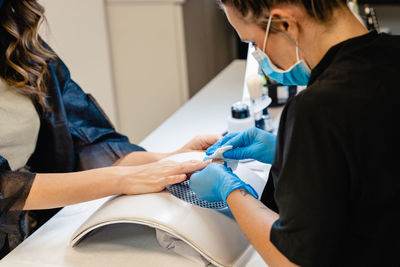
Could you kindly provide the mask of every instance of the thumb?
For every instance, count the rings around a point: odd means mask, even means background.
[[[239,134],[238,132],[233,132],[235,133],[230,133],[225,136],[211,146],[206,150],[206,155],[212,155],[215,151],[223,146],[233,138]]]
[[[187,175],[185,174],[182,174],[178,175],[173,175],[165,178],[164,183],[164,185],[165,187],[169,185],[180,183],[186,180],[187,179]]]
[[[245,133],[241,133],[234,136],[229,140],[226,142],[225,142],[224,146],[229,146],[229,145],[233,146],[233,148],[245,147],[250,144],[248,143],[250,142],[246,142],[246,135]]]

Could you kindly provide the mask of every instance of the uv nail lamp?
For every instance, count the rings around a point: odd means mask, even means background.
[[[234,219],[230,214],[229,209],[223,202],[207,202],[198,198],[190,188],[187,181],[178,185],[170,186],[162,192],[142,195],[118,196],[110,199],[92,214],[76,231],[70,239],[70,245],[74,247],[85,239],[89,234],[94,235],[101,234],[101,227],[113,224],[135,224],[144,225],[164,231],[185,242],[209,261],[216,266],[233,266],[245,252],[250,245]],[[239,163],[235,173],[247,183],[251,184],[260,197],[267,180],[262,177],[244,164]],[[195,152],[175,155],[166,159],[180,162],[188,160],[203,160],[205,153]],[[79,245],[75,249],[79,249]]]

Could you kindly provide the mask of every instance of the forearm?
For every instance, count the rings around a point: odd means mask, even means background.
[[[25,203],[24,210],[56,208],[100,198],[113,195],[120,194],[121,190],[121,180],[116,171],[111,167],[79,172],[58,174],[37,174],[33,183],[27,199]]]
[[[112,165],[116,166],[134,166],[151,163],[158,161],[172,155],[182,153],[196,151],[204,151],[221,138],[221,135],[199,135],[194,138],[188,143],[179,149],[171,153],[165,153],[145,152],[141,151],[137,152],[133,152],[118,160]]]
[[[112,195],[127,194],[127,195],[160,192],[168,185],[182,182],[187,178],[187,174],[203,169],[209,164],[209,162],[195,161],[177,162],[165,161],[136,166],[115,166],[90,170],[81,172],[58,174],[37,174],[35,178],[24,206],[24,210],[37,209],[45,209],[64,206],[96,199]]]
[[[146,164],[158,161],[169,156],[173,154],[174,153],[157,153],[151,152],[139,151],[137,152],[133,152],[120,159],[113,164],[113,166],[134,166]]]
[[[280,216],[258,201],[245,190],[235,190],[227,197],[227,202],[238,224],[253,246],[263,258],[269,266],[297,266],[290,262],[270,241],[270,232],[273,224]]]

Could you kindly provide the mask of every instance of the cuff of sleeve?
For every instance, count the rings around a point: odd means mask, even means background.
[[[135,151],[146,151],[142,147],[135,145],[125,141],[120,142],[119,140],[114,141],[110,140],[104,142],[91,144],[78,150],[77,170],[85,170],[104,167],[111,166],[114,162],[128,154]]]
[[[0,202],[0,211],[2,215],[10,210],[22,210],[25,204],[25,202],[28,196],[35,178],[36,174],[32,173],[22,172],[0,171],[0,187],[1,191]]]
[[[306,257],[305,250],[297,249],[293,248],[300,248],[304,246],[304,243],[299,243],[300,238],[296,237],[292,232],[288,234],[281,230],[279,230],[283,228],[280,225],[280,221],[278,218],[273,224],[270,233],[270,240],[273,245],[288,259],[292,262],[300,266],[315,266],[316,257],[310,258]],[[293,235],[290,239],[289,235]]]

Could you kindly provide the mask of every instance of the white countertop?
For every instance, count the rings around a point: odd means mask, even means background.
[[[14,267],[33,266],[94,266],[98,267],[105,266],[198,266],[197,264],[176,254],[161,248],[157,243],[153,229],[128,225],[114,225],[95,235],[91,236],[75,248],[69,247],[69,240],[73,233],[106,199],[102,199],[65,207],[51,219],[15,249],[0,262],[0,266]],[[226,129],[226,119],[229,113],[230,105],[234,102],[241,100],[243,92],[243,80],[245,69],[245,61],[236,60],[232,63],[187,103],[144,140],[141,145],[151,151],[170,151],[178,148],[199,133],[223,133]],[[249,255],[250,259],[238,266],[266,266],[257,253],[252,251]]]

